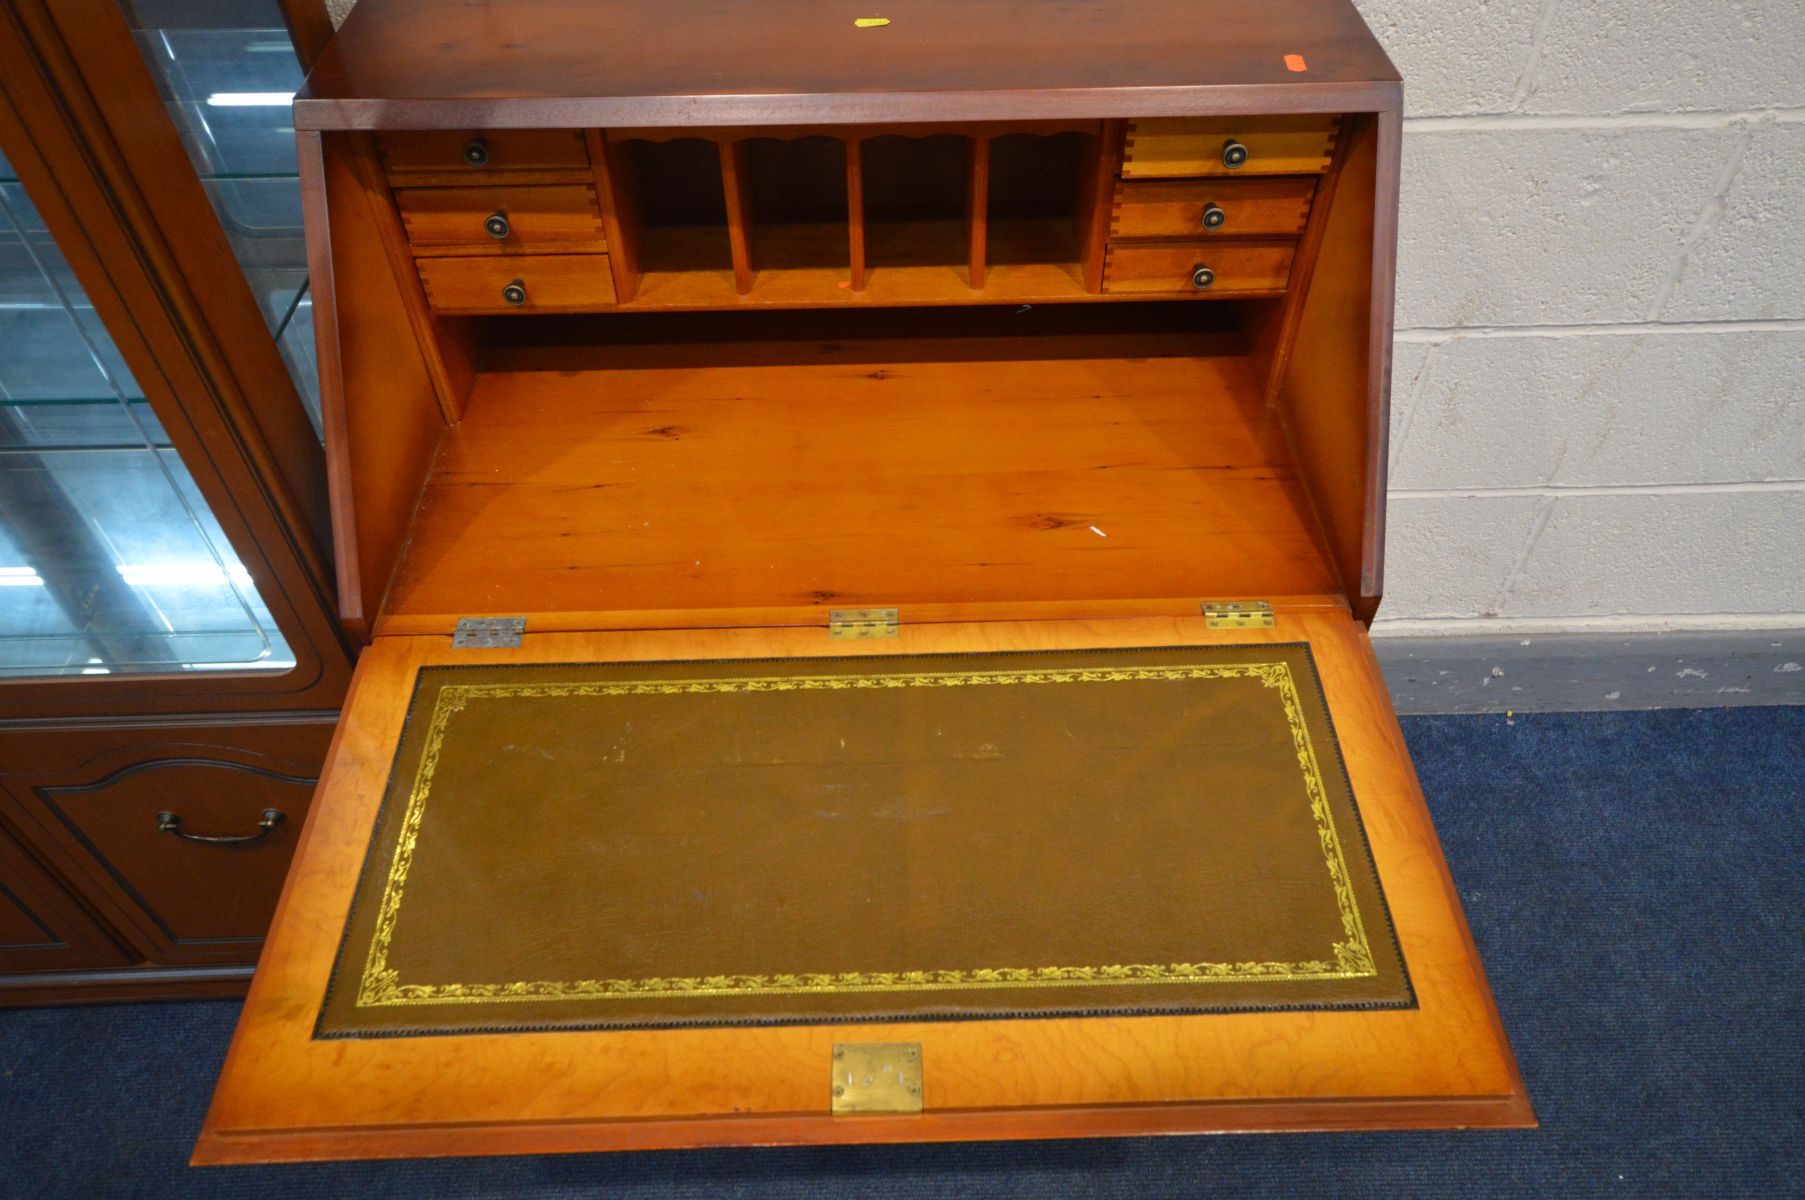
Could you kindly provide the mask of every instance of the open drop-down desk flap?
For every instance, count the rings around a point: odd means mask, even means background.
[[[205,1162],[757,1143],[1079,1135],[1104,1132],[1527,1124],[1531,1114],[1364,630],[1342,611],[1280,608],[1272,629],[1209,629],[1203,617],[903,625],[895,638],[834,642],[817,628],[528,634],[518,649],[453,650],[445,637],[383,637],[366,653],[290,880],[195,1156]],[[920,1113],[835,1115],[834,1048],[875,1042],[920,1047]]]

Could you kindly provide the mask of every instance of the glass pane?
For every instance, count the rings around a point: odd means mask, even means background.
[[[311,289],[304,285],[297,294],[290,314],[278,335],[278,345],[311,416],[317,432],[320,428],[320,392],[316,363]]]
[[[0,394],[12,401],[115,401],[115,383],[131,398],[142,398],[110,339],[52,241],[38,213],[17,181],[0,182],[0,206],[6,215],[8,236],[0,239],[0,347]]]
[[[205,180],[204,184],[272,334],[278,334],[306,281],[306,256],[298,181],[290,179],[259,179],[255,180]]]
[[[306,285],[306,261],[291,105],[302,74],[276,0],[120,0],[136,37],[266,320],[318,432],[320,424],[310,319],[295,327]]]
[[[4,161],[0,159],[0,676],[288,669],[295,661],[267,609],[135,383],[82,289]]]

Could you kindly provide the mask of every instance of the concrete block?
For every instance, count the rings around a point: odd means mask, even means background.
[[[1729,131],[1746,148],[1733,174],[1726,170],[1722,188],[1702,206],[1703,228],[1680,269],[1669,300],[1658,315],[1664,320],[1693,320],[1805,318],[1805,123],[1757,122]],[[1805,14],[1800,14],[1800,30],[1793,40],[1805,46]],[[1799,69],[1796,86],[1805,90],[1805,68]]]
[[[1552,617],[1657,614],[1805,614],[1805,568],[1801,564],[1799,531],[1805,528],[1805,484],[1786,490],[1638,492],[1560,497],[1507,595],[1499,615],[1510,617]]]
[[[1487,324],[1564,324],[1642,321],[1674,271],[1688,233],[1736,146],[1734,130],[1611,129],[1518,131],[1427,131],[1406,136],[1403,152],[1398,325],[1453,327]]]
[[[1420,0],[1357,0],[1357,6],[1405,79],[1406,114],[1413,116],[1509,112],[1528,58],[1540,6],[1539,0],[1493,0],[1489,2],[1436,3]]]
[[[1394,343],[1392,365],[1390,439],[1388,460],[1392,487],[1398,487],[1396,478],[1407,441],[1408,428],[1420,389],[1426,381],[1431,345],[1423,342],[1401,341]]]
[[[1591,114],[1636,112],[1725,111],[1799,105],[1805,100],[1805,34],[1798,0],[1737,0],[1733,3],[1701,3],[1696,0],[1588,0],[1584,3],[1554,3],[1522,107],[1526,112]],[[1462,10],[1483,9],[1484,2],[1453,5]]]
[[[1496,602],[1531,530],[1538,503],[1536,496],[1393,496],[1388,503],[1385,581],[1385,597],[1380,612],[1381,619],[1495,616]]]
[[[1400,374],[1394,383],[1392,489],[1422,489],[1719,483],[1805,479],[1805,404],[1799,400],[1800,379],[1805,378],[1805,331],[1454,339],[1398,357]]]

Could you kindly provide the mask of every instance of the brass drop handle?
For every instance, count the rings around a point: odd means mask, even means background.
[[[525,304],[527,297],[526,288],[523,280],[517,278],[502,289],[502,297],[509,306],[519,306]]]
[[[1226,213],[1220,206],[1212,202],[1206,204],[1202,212],[1201,222],[1204,229],[1213,231],[1220,229],[1226,222]]]
[[[486,165],[489,160],[489,152],[486,142],[483,138],[478,137],[471,140],[465,144],[462,153],[464,161],[469,165],[479,167]]]
[[[1192,286],[1196,289],[1201,290],[1209,288],[1213,284],[1215,277],[1213,272],[1207,265],[1197,264],[1193,269],[1191,279]]]
[[[491,237],[499,240],[507,238],[511,232],[511,226],[505,211],[496,211],[486,218],[483,225],[485,232]]]
[[[1249,152],[1246,146],[1236,140],[1230,139],[1224,146],[1222,151],[1221,160],[1226,169],[1238,169],[1248,161]]]
[[[269,808],[263,810],[256,832],[240,835],[206,835],[191,833],[182,829],[180,816],[172,812],[164,811],[157,813],[157,831],[169,833],[184,841],[218,845],[229,845],[253,843],[268,837],[286,817],[281,810]]]

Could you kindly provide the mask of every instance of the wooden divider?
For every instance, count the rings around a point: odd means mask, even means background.
[[[990,156],[991,142],[987,135],[975,135],[968,142],[966,213],[968,240],[968,267],[970,287],[974,291],[984,291],[986,278]]]
[[[866,265],[862,138],[854,136],[845,140],[848,208],[850,290],[860,294],[865,290],[867,274]]]
[[[749,294],[752,290],[754,274],[751,259],[751,245],[753,218],[747,178],[744,142],[739,140],[722,140],[718,142],[726,211],[727,230],[731,251],[735,290],[740,295]]]

